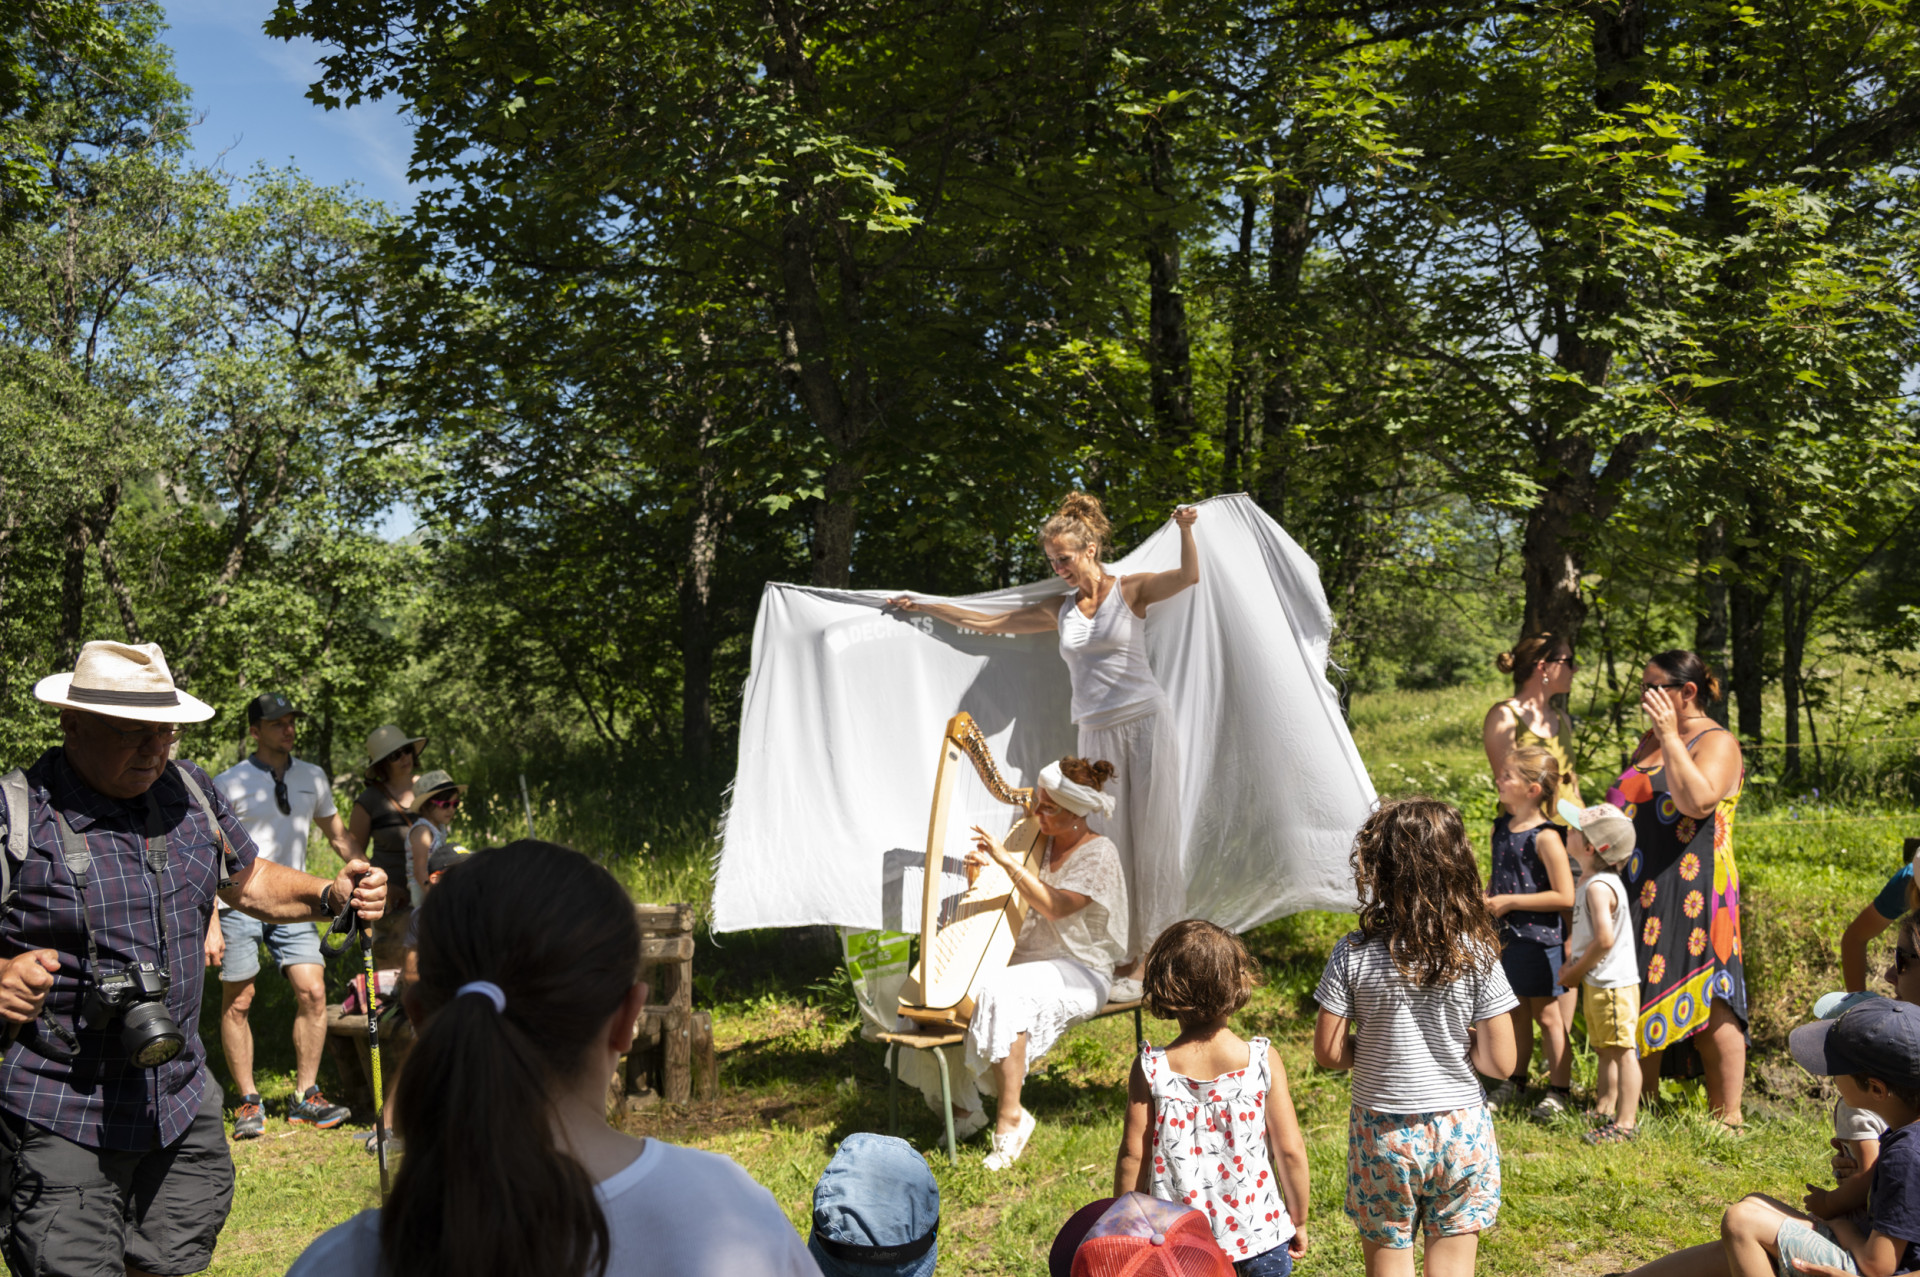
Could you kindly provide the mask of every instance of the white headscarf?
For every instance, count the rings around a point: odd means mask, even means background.
[[[1038,779],[1038,786],[1047,791],[1058,804],[1079,815],[1086,816],[1096,813],[1107,816],[1112,814],[1116,805],[1113,797],[1090,787],[1081,785],[1065,777],[1057,760],[1043,768]]]

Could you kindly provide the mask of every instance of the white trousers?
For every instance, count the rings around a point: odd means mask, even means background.
[[[1074,1024],[1090,1018],[1105,1004],[1109,982],[1097,973],[1067,958],[1013,964],[988,977],[979,990],[966,1044],[965,1062],[981,1091],[997,1093],[990,1065],[1008,1057],[1020,1033],[1027,1036],[1025,1056],[1028,1069]]]
[[[1162,700],[1140,716],[1106,727],[1080,726],[1078,753],[1089,760],[1107,760],[1117,772],[1107,791],[1115,797],[1116,807],[1112,817],[1092,817],[1090,827],[1114,841],[1126,876],[1129,899],[1127,961],[1143,956],[1163,930],[1186,917],[1186,872],[1182,851],[1181,756],[1170,707]]]

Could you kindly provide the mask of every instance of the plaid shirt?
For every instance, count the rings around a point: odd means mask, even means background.
[[[37,949],[54,949],[61,961],[45,1006],[80,1042],[74,1061],[55,1060],[34,1050],[41,1033],[24,1031],[0,1058],[0,1107],[84,1147],[142,1151],[172,1143],[186,1131],[200,1106],[205,1052],[198,1031],[204,968],[204,940],[222,872],[220,844],[174,767],[189,770],[200,784],[242,865],[253,863],[256,847],[210,778],[194,764],[181,762],[167,768],[153,787],[168,834],[168,862],[156,900],[155,877],[145,863],[146,799],[124,802],[104,796],[86,786],[55,747],[27,770],[31,812],[27,858],[13,869],[19,898],[0,920],[0,953],[9,957]],[[171,970],[166,1005],[187,1038],[175,1059],[151,1071],[131,1065],[115,1031],[84,1030],[76,1024],[87,984],[84,971],[89,918],[103,965],[117,967],[145,960]],[[93,859],[84,901],[63,857],[54,806],[87,843]],[[168,953],[161,955],[155,908],[164,900]]]

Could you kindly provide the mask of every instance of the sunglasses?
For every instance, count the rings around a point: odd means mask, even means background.
[[[1544,666],[1563,664],[1571,670],[1577,670],[1579,666],[1577,658],[1570,656],[1547,658],[1539,663]]]
[[[1643,692],[1655,690],[1680,690],[1688,685],[1683,682],[1648,683],[1644,682],[1641,685]]]
[[[291,809],[288,789],[284,776],[274,776],[274,799],[277,807],[282,815],[291,815]]]
[[[443,807],[452,808],[460,805],[461,797],[456,793],[445,796],[436,796],[428,799],[426,805],[430,807]]]
[[[1920,959],[1920,953],[1896,946],[1894,953],[1894,973],[1896,977],[1904,975],[1911,964]]]
[[[398,760],[403,757],[413,757],[416,753],[416,746],[409,744],[397,749],[380,760],[381,766]]]
[[[110,723],[103,723],[104,729],[116,736],[125,746],[137,747],[149,741],[162,744],[169,744],[183,736],[182,726],[175,724],[146,724],[130,729],[117,728]]]

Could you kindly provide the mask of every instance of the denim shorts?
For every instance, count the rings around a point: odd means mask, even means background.
[[[1522,998],[1556,997],[1567,991],[1557,984],[1556,977],[1563,960],[1564,947],[1560,944],[1550,945],[1510,936],[1504,941],[1501,953],[1501,964],[1515,995]]]
[[[281,972],[292,966],[305,964],[324,965],[318,930],[311,922],[269,923],[248,916],[235,909],[221,911],[220,922],[226,948],[219,977],[225,983],[241,983],[255,978],[260,970],[259,945],[264,941]]]
[[[1287,1242],[1265,1252],[1233,1263],[1236,1277],[1289,1277],[1293,1270],[1292,1256]]]

